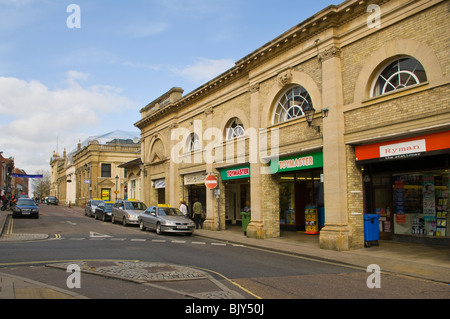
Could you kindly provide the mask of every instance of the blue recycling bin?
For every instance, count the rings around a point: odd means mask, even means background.
[[[365,214],[364,217],[364,246],[366,247],[370,247],[371,243],[375,243],[376,247],[380,244],[378,243],[379,237],[379,220],[380,216],[377,214]]]

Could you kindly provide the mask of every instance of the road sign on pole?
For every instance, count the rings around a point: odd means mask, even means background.
[[[218,180],[216,176],[214,175],[208,175],[205,179],[205,186],[209,189],[215,189],[218,185]]]

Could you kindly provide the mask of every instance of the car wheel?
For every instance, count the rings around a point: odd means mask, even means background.
[[[126,217],[124,217],[123,220],[123,226],[127,226]]]
[[[160,235],[162,234],[161,225],[160,223],[157,223],[156,228],[156,232],[159,236]]]
[[[102,216],[102,221],[105,222],[106,222],[106,216],[105,212]]]
[[[98,214],[96,213],[94,213],[94,216],[95,220],[98,220]]]
[[[147,230],[146,229],[145,225],[144,227],[144,223],[141,219],[139,226],[140,226],[140,230],[143,231]]]
[[[111,215],[111,223],[114,224],[115,224],[115,222],[114,215]]]

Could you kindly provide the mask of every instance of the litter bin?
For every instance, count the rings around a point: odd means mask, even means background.
[[[377,214],[365,214],[364,217],[364,246],[366,247],[370,247],[371,243],[375,243],[376,247],[380,244],[378,243],[379,237],[379,217],[381,217]]]
[[[244,233],[244,235],[246,235],[248,224],[250,223],[251,215],[251,214],[252,213],[243,211],[243,212],[240,213],[241,217],[242,228]]]

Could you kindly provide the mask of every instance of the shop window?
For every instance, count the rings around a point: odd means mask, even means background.
[[[450,181],[448,172],[436,171],[431,172],[400,174],[393,175],[395,226],[395,234],[414,235],[419,235],[433,237],[448,237],[447,227],[448,219],[448,205]]]
[[[241,120],[237,118],[234,118],[231,122],[229,126],[227,128],[227,132],[226,137],[227,135],[227,140],[232,140],[246,135],[245,134],[244,126]]]
[[[372,86],[371,97],[379,96],[411,86],[419,84],[427,81],[426,73],[421,63],[415,59],[410,57],[405,57],[394,61],[385,66],[375,80]]]
[[[273,124],[277,124],[293,119],[303,117],[305,116],[305,110],[312,108],[313,104],[310,96],[306,89],[301,86],[296,86],[290,88],[281,95],[275,106],[272,120]]]
[[[191,133],[188,138],[186,147],[188,152],[197,151],[201,149],[201,145],[200,140],[197,134],[195,133]]]

